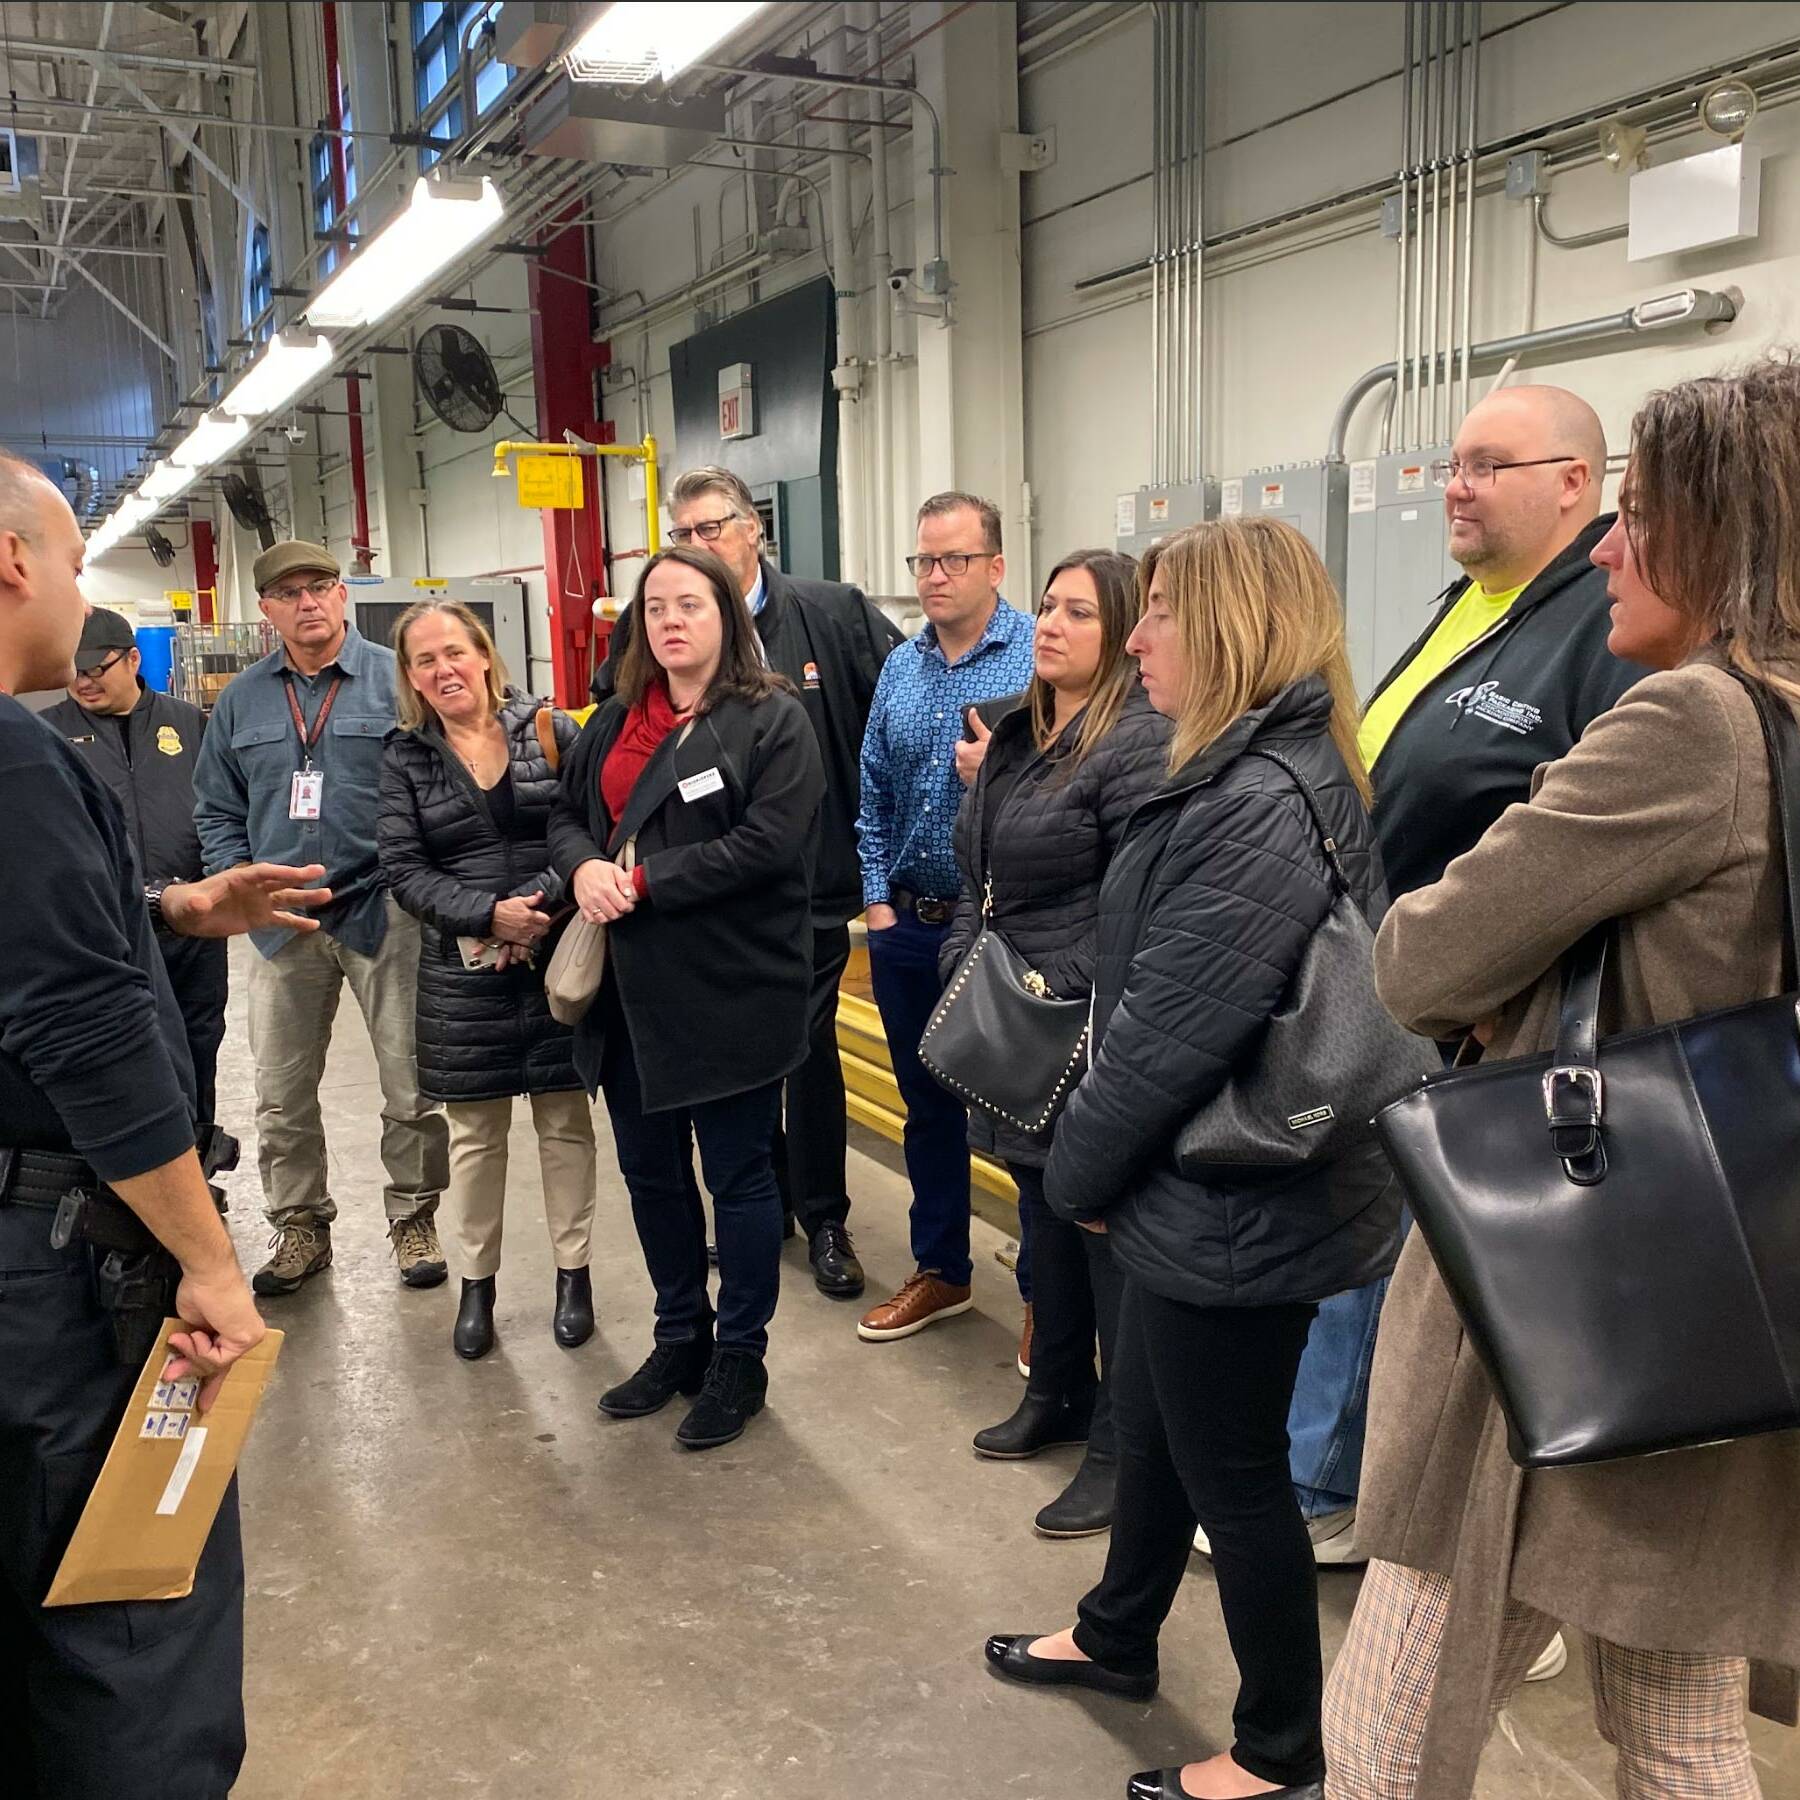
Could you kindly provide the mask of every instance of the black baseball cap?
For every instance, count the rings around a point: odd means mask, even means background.
[[[74,655],[74,666],[78,672],[87,672],[101,665],[118,652],[137,648],[133,628],[121,614],[104,608],[92,608],[85,621],[79,645]]]

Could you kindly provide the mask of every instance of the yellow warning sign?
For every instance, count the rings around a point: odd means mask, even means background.
[[[582,472],[580,459],[574,456],[520,455],[516,459],[518,502],[523,508],[573,510],[583,506]]]
[[[434,590],[446,589],[448,585],[448,577],[414,577],[412,583],[415,589]]]
[[[195,599],[194,593],[190,591],[165,590],[165,598],[175,612],[187,612],[193,610]]]

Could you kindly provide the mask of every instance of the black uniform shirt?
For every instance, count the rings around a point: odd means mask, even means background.
[[[138,1175],[170,1161],[195,1143],[193,1074],[183,1024],[155,945],[130,836],[118,801],[54,730],[8,695],[0,694],[0,1146],[78,1152],[108,1181]]]

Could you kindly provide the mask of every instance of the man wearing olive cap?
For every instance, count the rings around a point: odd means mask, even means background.
[[[235,677],[217,701],[196,772],[196,820],[208,871],[260,860],[325,864],[334,899],[309,937],[277,929],[255,932],[248,1019],[256,1072],[260,1170],[274,1236],[271,1257],[253,1278],[259,1294],[285,1295],[330,1265],[336,1205],[329,1191],[319,1090],[342,986],[347,982],[369,1028],[384,1099],[381,1142],[389,1232],[404,1283],[434,1287],[447,1275],[433,1216],[448,1175],[448,1130],[442,1113],[420,1095],[415,1057],[415,1011],[420,926],[390,899],[380,879],[376,840],[379,772],[385,738],[395,725],[395,657],[346,622],[347,594],[336,558],[321,545],[288,540],[263,551],[252,571],[263,613],[280,635],[281,647]]]

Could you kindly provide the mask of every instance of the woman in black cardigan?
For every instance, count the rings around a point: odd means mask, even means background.
[[[1033,680],[1020,705],[996,722],[978,776],[959,813],[954,843],[964,888],[941,957],[946,981],[981,929],[984,894],[990,924],[1060,998],[1087,1000],[1092,989],[1101,880],[1133,810],[1162,784],[1172,727],[1140,687],[1126,644],[1137,617],[1136,565],[1114,551],[1071,553],[1051,573],[1035,620]],[[1034,1315],[1030,1371],[1024,1399],[1010,1419],[975,1434],[974,1449],[985,1457],[1018,1461],[1060,1444],[1086,1443],[1083,1461],[1065,1491],[1036,1514],[1036,1530],[1048,1537],[1069,1538],[1103,1533],[1112,1521],[1115,1458],[1106,1370],[1111,1360],[1120,1288],[1108,1241],[1055,1216],[1044,1201],[1043,1177],[1054,1130],[1028,1134],[972,1106],[970,1144],[1003,1160],[1017,1185],[1021,1244],[1028,1247]],[[1101,1349],[1101,1377],[1094,1372],[1096,1335]]]
[[[546,838],[562,749],[574,746],[574,721],[506,690],[499,655],[479,617],[460,603],[425,600],[404,613],[393,638],[401,675],[396,695],[401,728],[386,744],[382,769],[378,840],[383,877],[398,904],[423,922],[417,1009],[417,1052],[422,1092],[447,1106],[451,1135],[450,1206],[462,1277],[462,1300],[452,1339],[457,1355],[474,1360],[490,1350],[513,1098],[529,1095],[537,1134],[546,1215],[557,1265],[553,1334],[567,1348],[585,1342],[595,1329],[588,1258],[597,1169],[591,1110],[572,1063],[572,1035],[550,1017],[541,977],[564,884],[551,868]]]
[[[576,1067],[591,1091],[603,1090],[643,1252],[656,1292],[655,1349],[634,1376],[600,1396],[600,1410],[618,1418],[658,1412],[677,1392],[699,1396],[676,1433],[679,1445],[700,1450],[733,1440],[765,1402],[767,1325],[778,1299],[782,1210],[771,1158],[783,1079],[805,1059],[812,948],[809,889],[823,776],[816,738],[786,680],[763,667],[751,618],[728,568],[708,550],[677,547],[649,559],[634,601],[642,627],[623,654],[611,697],[593,713],[567,766],[550,833],[552,856],[586,918],[607,924],[605,972],[597,999],[576,1030]],[[705,1218],[690,1170],[693,1139],[713,1203],[721,1278],[716,1321],[708,1298]]]

